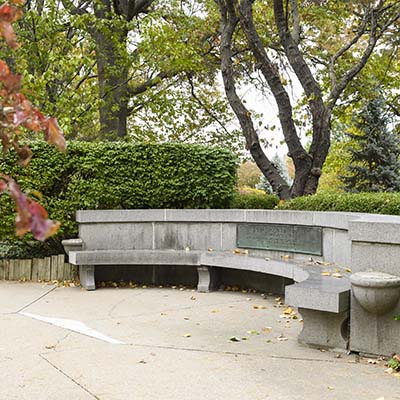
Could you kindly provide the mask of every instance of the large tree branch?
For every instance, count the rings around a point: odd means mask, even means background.
[[[278,106],[279,112],[279,117],[281,124],[283,133],[291,156],[297,168],[301,168],[301,164],[306,164],[311,165],[311,159],[304,149],[298,136],[295,124],[292,116],[293,112],[289,96],[281,81],[277,67],[272,62],[267,54],[254,25],[252,13],[252,0],[242,0],[239,7],[241,25],[246,35],[248,44],[252,49],[254,55],[257,62],[257,68],[261,71],[269,86]]]
[[[292,21],[293,22],[292,37],[295,43],[298,45],[300,41],[300,32],[301,34],[300,20],[298,7],[297,0],[290,0],[291,9]]]
[[[154,77],[152,77],[148,79],[144,82],[138,85],[129,87],[128,90],[129,97],[133,97],[143,93],[147,90],[156,86],[165,79],[171,77],[175,75],[174,73],[161,71]]]
[[[232,59],[232,39],[237,25],[239,21],[234,9],[233,0],[215,0],[219,6],[221,17],[221,42],[220,46],[221,56],[221,68],[225,90],[229,102],[234,112],[238,119],[245,137],[247,146],[258,166],[271,184],[274,190],[278,192],[281,198],[288,198],[290,195],[290,189],[284,180],[280,175],[277,169],[266,156],[261,147],[258,135],[254,127],[250,112],[244,105],[237,93],[235,83]]]
[[[324,107],[322,98],[321,89],[318,83],[315,79],[311,71],[299,49],[288,28],[282,0],[274,0],[274,10],[275,22],[278,29],[279,36],[287,58],[304,90],[305,93],[309,100],[311,112],[314,112],[314,109],[319,112],[322,107]]]
[[[279,36],[287,58],[306,94],[312,117],[312,140],[309,152],[313,159],[313,167],[312,172],[317,178],[321,174],[320,170],[330,146],[330,131],[329,127],[331,114],[330,110],[326,109],[322,96],[322,92],[320,86],[316,80],[290,31],[286,19],[282,0],[274,0],[274,10],[275,22],[278,29]]]

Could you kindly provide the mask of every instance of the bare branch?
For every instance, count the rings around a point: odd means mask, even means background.
[[[225,126],[219,119],[195,93],[195,88],[192,77],[189,75],[187,75],[188,80],[191,90],[191,94],[194,99],[215,122],[222,128],[225,133],[229,136],[231,135],[229,131],[227,130]]]
[[[346,44],[342,48],[337,51],[337,53],[332,56],[329,63],[329,74],[333,88],[337,84],[337,80],[334,69],[336,61],[347,51],[354,45],[359,41],[359,40],[365,33],[368,20],[368,13],[366,12],[363,17],[363,19],[358,30],[356,35]]]
[[[86,5],[79,6],[75,6],[75,5],[72,0],[61,0],[64,7],[73,15],[83,15],[88,13],[87,6],[87,2]]]
[[[383,0],[381,0],[375,8],[371,10],[369,15],[370,19],[370,32],[367,46],[358,62],[343,74],[341,80],[333,87],[328,100],[328,108],[332,110],[338,99],[349,83],[363,68],[366,64],[374,49],[378,41],[392,24],[400,19],[400,6],[399,6],[395,15],[391,18],[379,29],[377,17],[379,16],[380,9],[378,8],[383,6]]]

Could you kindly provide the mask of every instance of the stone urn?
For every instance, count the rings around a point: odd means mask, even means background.
[[[400,295],[400,277],[391,275],[386,273],[371,271],[367,271],[365,272],[358,272],[351,275],[350,280],[352,287],[352,292],[354,297],[359,303],[364,310],[372,314],[379,315],[384,315],[393,309],[399,301]]]

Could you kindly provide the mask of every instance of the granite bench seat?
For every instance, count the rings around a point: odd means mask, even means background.
[[[339,279],[329,276],[324,276],[320,273],[313,271],[307,279],[301,282],[286,287],[285,292],[285,302],[291,306],[296,307],[304,320],[303,329],[298,338],[299,342],[316,347],[340,349],[347,349],[349,337],[350,291],[350,286],[349,275]]]
[[[218,285],[217,268],[227,268],[257,272],[288,278],[298,282],[308,278],[308,272],[301,267],[302,263],[276,260],[258,256],[248,255],[238,255],[231,252],[189,251],[171,250],[78,250],[69,251],[69,263],[79,266],[81,285],[88,290],[95,290],[95,265],[108,265],[112,266],[123,265],[133,265],[192,266],[197,267],[199,280],[198,290],[204,292],[215,289]],[[69,241],[64,241],[66,248]],[[74,239],[75,246],[78,243]]]

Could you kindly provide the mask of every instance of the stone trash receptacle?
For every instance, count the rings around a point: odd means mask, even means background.
[[[394,320],[394,315],[399,314],[400,284],[400,277],[381,272],[371,271],[353,273],[350,277],[351,287],[351,317],[350,350],[373,355],[390,355],[400,349],[400,326],[399,322]]]

